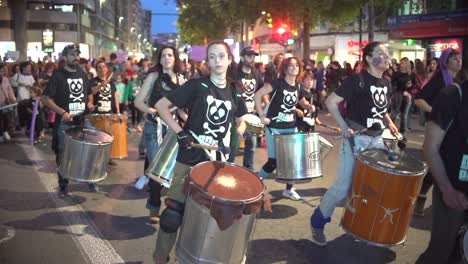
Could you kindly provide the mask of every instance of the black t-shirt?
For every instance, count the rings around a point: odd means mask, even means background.
[[[383,128],[384,126],[383,120],[390,103],[391,88],[389,81],[383,77],[381,78],[377,78],[373,76],[366,71],[361,71],[361,74],[354,74],[345,79],[340,87],[334,92],[346,101],[347,109],[346,118],[355,122],[364,127],[370,127],[375,123],[380,123]]]
[[[182,77],[180,74],[177,74],[177,83],[173,83],[168,76],[165,76],[161,78],[159,76],[160,73],[158,73],[158,77],[154,82],[147,104],[150,107],[154,107],[155,104],[162,98],[166,96],[172,91],[180,87],[179,82],[179,78]],[[155,123],[157,122],[155,118],[152,114],[148,113],[146,115],[148,121]]]
[[[99,91],[93,96],[93,104],[95,107],[93,112],[101,114],[110,113],[116,113],[115,97],[116,89],[114,82],[110,82],[104,87],[100,87]],[[94,87],[104,81],[99,78],[100,77],[96,77],[90,80],[90,87]]]
[[[43,95],[50,97],[58,106],[73,116],[77,116],[85,114],[87,98],[89,91],[89,82],[86,73],[79,67],[76,72],[69,72],[62,68],[58,68],[53,74],[49,80],[47,86],[44,91]],[[59,116],[55,121],[60,121],[61,117]]]
[[[445,87],[445,83],[441,71],[437,71],[433,76],[428,82],[428,83],[423,86],[422,90],[419,91],[416,95],[415,99],[422,99],[426,101],[429,105],[432,105],[434,100],[441,89]]]
[[[398,71],[397,70],[392,77],[392,86],[395,92],[399,92],[401,93],[408,90],[408,91],[411,90],[411,86],[410,88],[405,87],[409,80],[410,81],[414,84],[416,83],[416,75],[413,73],[405,73]]]
[[[452,86],[442,90],[434,101],[432,111],[428,118],[435,123],[441,128],[447,131],[440,148],[439,152],[443,161],[448,177],[454,187],[468,195],[468,106],[468,81],[461,85],[463,97],[461,102],[458,89]]]
[[[248,113],[250,113],[254,112],[255,108],[254,107],[254,98],[255,92],[259,90],[264,84],[261,75],[254,69],[252,69],[250,73],[246,73],[240,69],[238,77],[243,86],[242,93],[242,98],[244,99],[247,109]]]
[[[296,82],[296,86],[292,86],[287,83],[284,78],[280,78],[269,83],[273,89],[271,100],[268,109],[266,117],[271,120],[269,126],[273,128],[292,128],[296,126],[296,117],[295,110],[298,103],[298,98],[299,84]]]
[[[227,87],[223,89],[219,88],[212,83],[209,77],[190,80],[178,89],[170,93],[167,97],[168,100],[180,109],[188,109],[188,118],[183,129],[191,135],[195,142],[206,145],[230,146],[230,138],[231,128],[234,118],[240,117],[247,113],[245,104],[240,94],[233,85]],[[205,151],[197,148],[190,149],[178,152],[177,161],[190,165],[194,165],[200,162],[208,159]],[[226,161],[229,157],[229,154],[225,155],[214,151],[208,151],[213,159]]]
[[[314,97],[315,94],[313,90],[311,89],[308,91],[303,88],[302,86],[299,92],[299,101],[303,98],[310,104],[312,104],[316,106],[316,102]],[[304,109],[298,102],[297,107],[297,108],[303,111],[305,117],[316,117],[317,113],[317,111],[313,112],[315,113],[311,113],[306,109]]]

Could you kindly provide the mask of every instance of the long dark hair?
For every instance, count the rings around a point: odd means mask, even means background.
[[[369,67],[369,63],[367,62],[366,57],[368,56],[372,57],[372,53],[375,49],[375,48],[383,43],[376,41],[375,41],[367,44],[363,49],[363,60],[364,66]]]
[[[220,45],[224,46],[226,51],[228,55],[228,59],[232,60],[231,64],[228,66],[226,74],[227,81],[230,83],[235,82],[237,77],[237,70],[236,72],[237,67],[235,62],[234,61],[234,57],[230,48],[228,44],[225,42],[221,40],[216,40],[211,42],[207,45],[206,52],[206,57],[207,55],[206,61],[208,61],[208,53],[211,46],[216,45]]]
[[[156,57],[156,62],[154,66],[148,71],[151,72],[157,72],[158,74],[162,74],[163,72],[163,68],[161,64],[161,60],[162,52],[166,49],[170,49],[173,51],[174,59],[175,57],[173,72],[176,73],[182,73],[182,63],[180,59],[178,51],[175,47],[169,46],[162,46],[158,48],[158,51]]]

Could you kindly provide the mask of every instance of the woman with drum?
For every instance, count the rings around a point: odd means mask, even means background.
[[[182,222],[186,196],[183,191],[184,181],[191,167],[203,161],[210,160],[226,161],[230,155],[213,150],[209,150],[192,147],[192,140],[202,145],[217,146],[230,146],[230,127],[235,118],[238,124],[237,133],[243,136],[245,129],[245,124],[241,118],[247,112],[245,104],[240,94],[227,78],[226,73],[233,58],[229,45],[222,41],[216,41],[209,44],[207,48],[207,60],[211,70],[209,76],[190,80],[181,88],[161,99],[156,105],[161,117],[177,135],[179,147],[178,154],[171,185],[165,202],[167,206],[161,215],[160,228],[158,233],[154,255],[155,263],[166,263],[170,252],[177,238],[177,232]],[[188,109],[188,118],[183,129],[173,118],[170,112],[172,106]]]
[[[320,246],[325,246],[327,242],[324,233],[325,223],[330,222],[335,206],[345,198],[351,185],[354,162],[354,152],[366,148],[385,148],[381,137],[382,129],[374,130],[375,127],[383,128],[385,122],[393,134],[399,133],[388,113],[390,101],[390,82],[382,75],[389,67],[389,56],[386,48],[381,42],[371,42],[363,48],[363,55],[365,68],[358,74],[354,74],[344,80],[341,86],[327,98],[326,104],[329,111],[335,119],[340,127],[343,138],[339,154],[339,165],[336,180],[327,191],[311,217],[312,242]],[[344,99],[347,109],[345,119],[340,112],[338,106]]]
[[[299,84],[299,78],[302,73],[301,61],[296,57],[291,57],[283,60],[280,69],[280,78],[264,85],[254,96],[256,110],[261,119],[261,121],[266,127],[265,135],[267,147],[268,160],[256,175],[263,178],[269,177],[272,172],[276,169],[277,164],[276,157],[273,134],[285,134],[297,132],[296,121],[296,106],[298,102]],[[293,200],[300,200],[301,198],[297,193],[293,187],[294,181],[287,182],[286,188],[282,195]],[[267,110],[262,109],[261,102],[262,96],[272,94]]]
[[[142,136],[146,150],[146,154],[144,166],[144,172],[146,170],[156,154],[159,147],[160,139],[164,137],[167,131],[167,127],[160,120],[158,111],[154,107],[157,101],[172,91],[176,89],[186,81],[182,74],[182,70],[181,63],[177,49],[173,47],[163,46],[158,51],[156,64],[151,70],[144,82],[142,87],[135,100],[135,106],[140,110],[145,113],[145,121]],[[162,185],[150,178],[148,183],[149,189],[149,195],[146,206],[150,211],[150,221],[155,223],[159,222],[159,214],[161,203],[161,195]]]

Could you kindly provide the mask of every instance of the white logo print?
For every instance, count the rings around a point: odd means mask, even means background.
[[[68,106],[70,115],[75,116],[73,115],[78,115],[84,112],[85,108],[84,96],[83,89],[83,80],[82,78],[78,78],[76,79],[67,79],[67,81],[69,88],[70,95],[69,100],[70,98],[69,104]]]
[[[244,89],[242,96],[245,102],[248,112],[253,112],[254,108],[254,98],[256,86],[256,80],[254,79],[248,79],[242,78],[241,81],[243,85]]]
[[[468,180],[468,155],[463,155],[462,161],[460,167],[459,176],[459,180],[465,182],[467,182]]]
[[[388,89],[386,86],[382,87],[377,87],[373,85],[370,88],[372,99],[375,106],[371,109],[372,114],[372,118],[367,118],[367,126],[370,127],[375,123],[380,123],[383,128],[384,126],[382,120],[387,112],[387,104],[388,106],[387,93]]]
[[[297,100],[297,92],[290,92],[286,90],[283,90],[283,101],[281,105],[280,106],[281,110],[276,117],[273,117],[272,120],[276,120],[276,122],[290,122],[294,121],[294,112],[296,108]]]
[[[98,111],[103,112],[110,112],[112,108],[111,107],[111,96],[112,98],[111,91],[111,86],[112,85],[108,84],[105,86],[100,88],[99,91],[99,102]]]

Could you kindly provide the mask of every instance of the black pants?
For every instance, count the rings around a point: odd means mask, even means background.
[[[151,211],[158,211],[161,206],[162,202],[161,201],[161,195],[162,185],[159,183],[150,178],[148,183],[149,191],[148,189],[149,195],[147,203],[147,208]],[[145,157],[144,171],[146,171],[149,166],[149,162]]]

